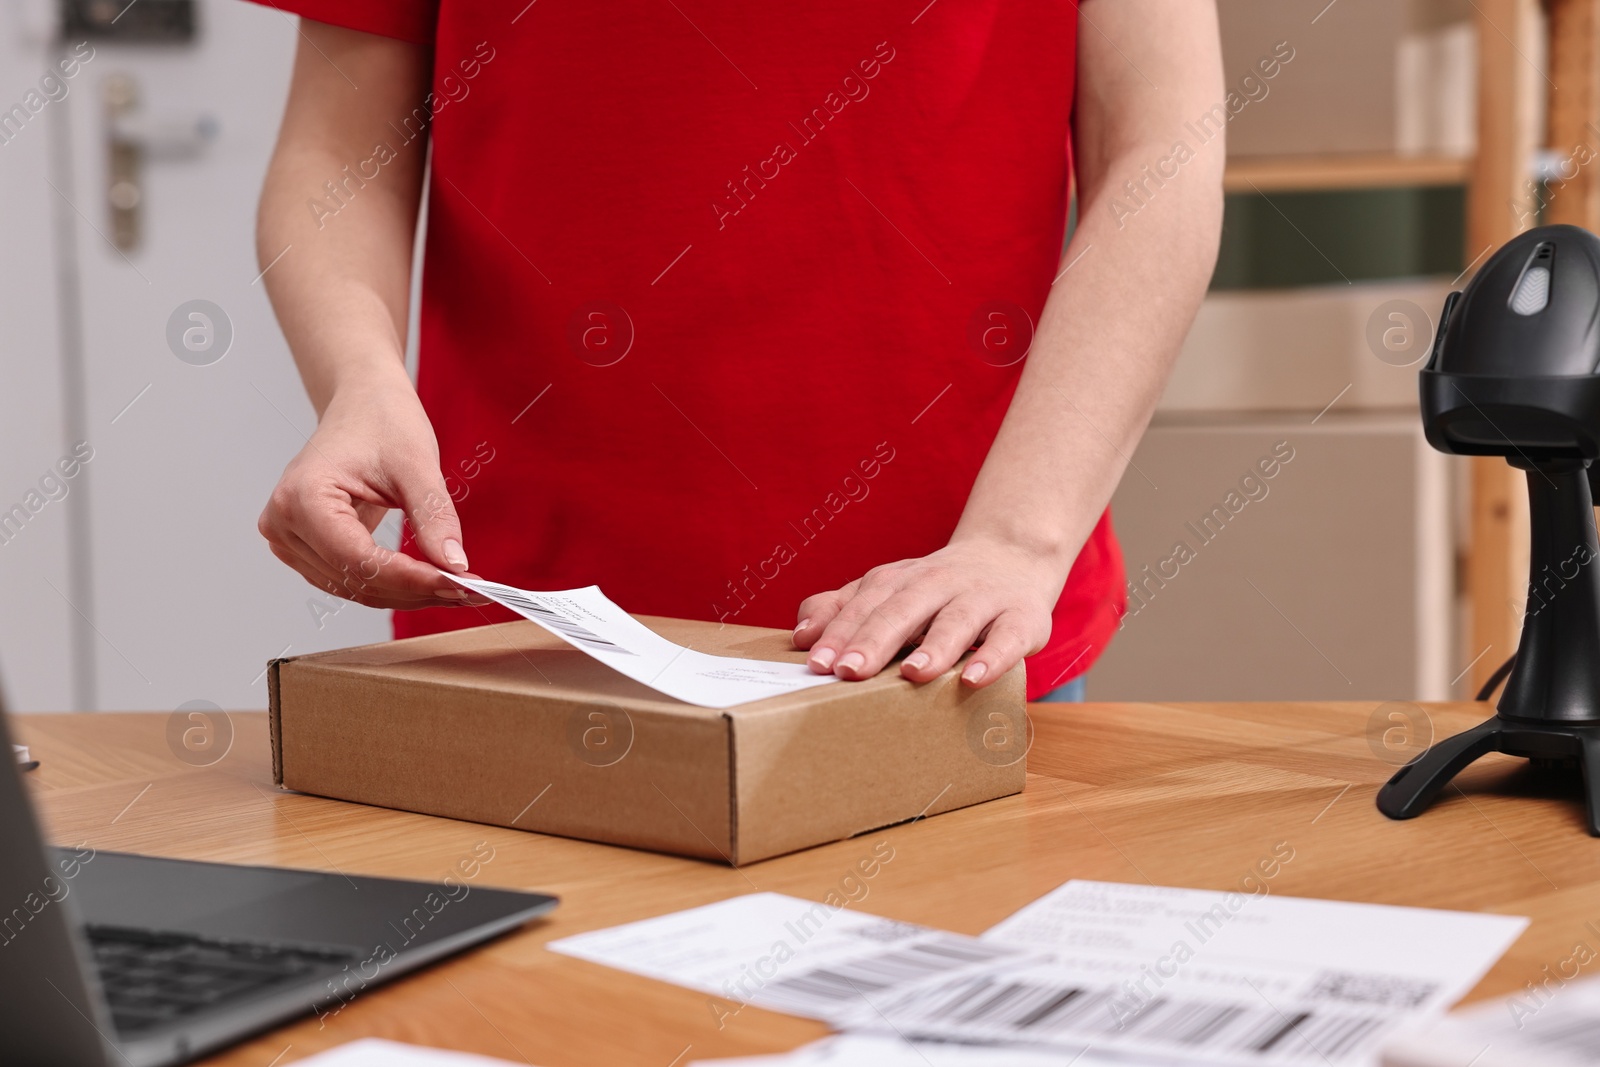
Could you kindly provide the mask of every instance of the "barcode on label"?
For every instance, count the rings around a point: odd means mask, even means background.
[[[859,1002],[864,996],[957,971],[976,965],[1019,955],[1015,949],[955,938],[935,937],[870,956],[833,964],[771,982],[762,990],[761,997],[775,1006],[788,1006],[793,1008],[832,1007]]]
[[[1234,1054],[1263,1062],[1321,1064],[1366,1048],[1390,1020],[1384,1015],[1277,1009],[1265,1003],[1254,1005],[1157,996],[1129,1012],[1120,1007],[1125,994],[1119,990],[983,975],[944,982],[883,1008],[885,1017],[900,1031],[938,1034],[940,1029],[961,1028],[965,1034],[977,1029],[986,1037],[1027,1041],[1086,1040]]]
[[[495,598],[504,604],[520,609],[530,614],[539,622],[576,643],[603,651],[632,655],[637,654],[598,635],[576,622],[523,595],[516,589],[494,583],[483,583],[493,587]]]

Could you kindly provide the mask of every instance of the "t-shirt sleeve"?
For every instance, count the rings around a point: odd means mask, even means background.
[[[420,44],[430,44],[434,41],[438,10],[438,0],[254,0],[264,5],[287,13],[346,28]]]

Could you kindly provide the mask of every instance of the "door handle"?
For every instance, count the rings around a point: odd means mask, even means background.
[[[107,142],[108,170],[106,192],[112,242],[124,254],[138,249],[143,239],[144,164],[151,161],[179,161],[197,158],[216,136],[218,125],[213,117],[203,114],[169,116],[148,114],[142,108],[137,83],[132,76],[118,72],[105,79],[102,91]]]

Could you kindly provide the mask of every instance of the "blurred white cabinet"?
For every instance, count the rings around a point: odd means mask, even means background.
[[[1159,404],[1161,412],[1270,411],[1305,410],[1309,419],[1337,399],[1336,411],[1377,408],[1415,411],[1418,402],[1417,373],[1450,286],[1449,278],[1426,278],[1284,289],[1211,292],[1204,300]]]
[[[1476,148],[1477,35],[1483,12],[1470,0],[1218,0],[1225,73],[1237,113],[1227,132],[1232,157],[1439,155],[1467,158]],[[1528,21],[1520,37],[1518,76],[1538,80],[1545,63],[1546,30],[1538,5],[1525,5],[1519,15]],[[1526,99],[1535,108],[1528,121],[1541,126],[1542,85]],[[1501,36],[1513,31],[1494,25]]]
[[[1316,415],[1315,411],[1282,415],[1160,415],[1147,433],[1113,501],[1112,513],[1134,591],[1123,627],[1088,678],[1091,700],[1252,700],[1443,699],[1461,665],[1452,663],[1454,553],[1450,520],[1452,461],[1426,445],[1414,412]]]
[[[255,520],[280,471],[316,424],[258,278],[253,235],[256,199],[279,122],[297,35],[295,19],[270,7],[227,0],[197,0],[197,36],[189,43],[147,44],[97,40],[64,99],[46,106],[14,142],[0,146],[0,191],[7,197],[1,255],[8,388],[0,391],[0,500],[10,505],[76,440],[86,440],[94,455],[64,500],[47,505],[13,545],[0,545],[0,587],[7,605],[0,627],[0,676],[20,709],[170,709],[194,699],[230,708],[265,707],[265,662],[274,655],[381,640],[389,633],[386,614],[326,598],[273,558],[255,530]],[[128,89],[127,128],[149,136],[136,195],[113,191],[109,86]],[[169,331],[201,325],[179,310],[198,299],[221,310],[207,320],[216,360],[176,348]],[[23,63],[0,62],[5,103],[41,76],[53,53],[40,41]],[[138,246],[119,248],[111,205],[132,201],[140,217]],[[197,125],[214,135],[199,146],[181,143]],[[8,387],[12,365],[23,371],[21,387]]]
[[[56,355],[60,351],[61,321],[55,310],[62,269],[54,247],[56,214],[51,205],[52,122],[61,117],[52,101],[19,126],[14,118],[0,130],[0,267],[0,319],[6,326],[0,345],[0,690],[14,708],[67,707],[72,699],[71,661],[76,619],[69,600],[75,597],[71,567],[70,518],[85,497],[82,484],[69,484],[64,498],[51,482],[40,485],[67,449],[64,400],[67,383]],[[0,110],[28,99],[53,59],[46,26],[13,8],[0,23]],[[19,506],[26,518],[12,515]]]

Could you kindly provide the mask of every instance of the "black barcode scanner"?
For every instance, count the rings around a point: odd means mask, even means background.
[[[1584,772],[1589,833],[1600,836],[1600,554],[1593,503],[1600,450],[1600,238],[1576,226],[1537,227],[1507,242],[1465,287],[1447,297],[1432,354],[1418,378],[1426,440],[1446,454],[1502,456],[1527,474],[1530,504],[1530,577],[1519,649],[1495,716],[1476,728],[1440,742],[1398,771],[1378,793],[1378,810],[1394,819],[1412,818],[1421,813],[1460,769],[1491,750],[1528,758],[1544,769],[1575,764]]]

